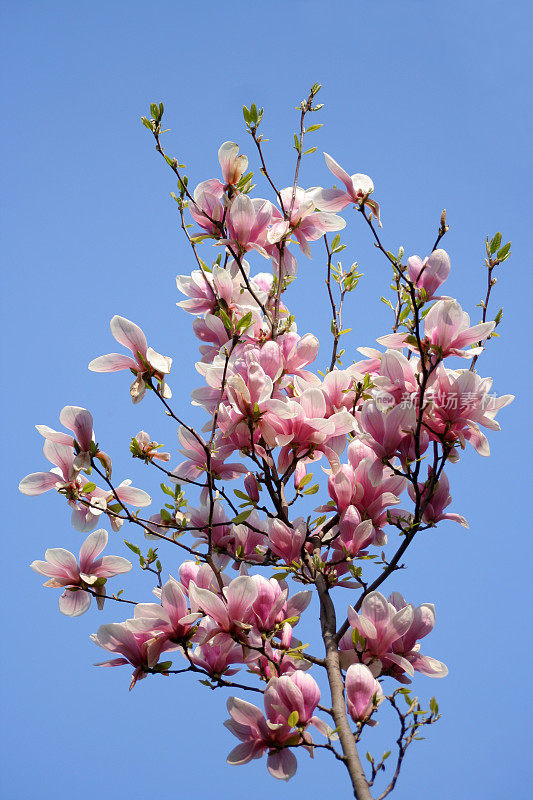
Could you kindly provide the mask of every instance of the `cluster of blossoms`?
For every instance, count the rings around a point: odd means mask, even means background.
[[[295,247],[310,257],[313,243],[325,239],[328,255],[328,288],[331,294],[331,249],[326,235],[342,230],[347,223],[338,213],[353,205],[376,234],[372,219],[381,226],[380,207],[371,197],[375,186],[367,175],[350,175],[327,154],[326,164],[343,187],[302,189],[297,183],[276,192],[276,203],[252,197],[248,160],[231,141],[218,150],[222,176],[203,181],[190,193],[174,161],[165,156],[180,179],[178,205],[183,222],[187,209],[201,232],[188,236],[199,268],[177,278],[177,287],[186,298],[177,305],[194,317],[192,329],[200,343],[197,370],[203,381],[192,393],[192,403],[205,411],[208,421],[200,433],[173,413],[166,379],[173,360],[152,350],[138,325],[118,315],[111,320],[111,333],[132,355],[108,354],[92,360],[88,368],[97,372],[131,371],[135,378],[129,393],[136,404],[150,391],[178,424],[179,463],[142,429],[131,441],[131,455],[166,475],[165,506],[145,519],[139,511],[151,503],[150,496],[127,480],[114,486],[110,458],[95,441],[90,411],[68,405],[59,418],[70,434],[36,426],[45,439],[44,455],[54,466],[51,471],[34,473],[21,480],[20,491],[32,496],[54,489],[67,499],[75,529],[89,533],[105,514],[114,532],[127,522],[140,527],[148,539],[168,542],[188,553],[176,577],[163,582],[158,552],[127,544],[139,557],[140,567],[157,576],[156,603],[134,602],[133,618],[100,626],[92,641],[115,656],[103,666],[132,665],[131,687],[151,673],[196,672],[213,687],[253,688],[229,680],[244,669],[259,681],[265,712],[239,698],[229,698],[227,727],[240,741],[227,759],[240,765],[267,754],[267,768],[275,778],[289,779],[297,769],[293,747],[313,752],[312,725],[323,735],[322,746],[334,752],[338,729],[345,760],[353,766],[348,715],[356,726],[356,741],[386,698],[381,684],[390,679],[408,685],[416,672],[439,679],[448,673],[444,663],[420,653],[420,642],[435,626],[435,609],[429,602],[415,607],[394,591],[387,600],[378,590],[414,536],[446,519],[468,526],[463,516],[446,510],[452,502],[445,465],[458,460],[468,441],[484,457],[490,453],[483,429],[499,430],[495,415],[514,398],[491,395],[492,382],[469,368],[498,324],[488,320],[474,326],[457,301],[439,293],[452,268],[447,253],[437,246],[427,258],[392,259],[398,291],[393,333],[377,339],[382,348],[362,347],[359,359],[344,367],[337,354],[341,315],[332,299],[335,341],[331,369],[325,374],[312,370],[320,345],[312,333],[301,335],[282,296],[297,275]],[[31,567],[51,579],[44,585],[64,588],[59,610],[74,617],[86,611],[93,595],[102,608],[105,581],[132,568],[126,558],[100,555],[109,537],[100,529],[87,537],[78,559],[61,547],[49,551]],[[288,579],[318,591],[326,657],[312,656],[293,632],[313,595],[309,588],[290,595]],[[291,506],[320,490],[310,470],[320,460],[329,498],[308,515],[292,516]],[[332,726],[315,715],[321,692],[310,669],[327,669],[332,697]],[[337,587],[360,593],[337,632],[331,591]],[[396,558],[385,558],[372,580],[362,570],[371,569],[376,550],[399,536],[401,544]],[[222,250],[210,268],[197,254],[198,244],[207,240]],[[341,298],[355,286],[354,272],[336,274]],[[269,261],[270,271],[253,274],[248,258],[256,252]],[[145,120],[159,142],[161,109],[153,105],[153,120]],[[247,126],[261,154],[257,108]],[[195,506],[184,500],[183,484],[198,494]],[[182,664],[178,670],[160,657],[174,652]],[[236,481],[238,508],[223,484]],[[274,567],[278,573],[269,579],[255,570]],[[465,367],[448,366],[448,358],[461,359]],[[311,112],[313,95],[301,113]],[[413,508],[400,508],[403,496]]]

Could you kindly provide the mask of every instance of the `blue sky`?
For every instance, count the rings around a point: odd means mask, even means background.
[[[478,363],[479,371],[494,376],[497,393],[515,393],[518,399],[500,415],[503,432],[491,436],[492,458],[482,459],[470,450],[449,471],[455,510],[469,518],[469,532],[448,522],[415,543],[406,569],[392,583],[413,602],[435,601],[438,623],[423,651],[447,662],[451,675],[439,683],[419,676],[414,688],[423,698],[436,694],[445,718],[408,754],[396,798],[526,798],[529,635],[530,542],[524,486],[530,471],[526,416],[531,400],[527,352],[530,313],[530,251],[531,111],[528,68],[530,9],[524,2],[343,2],[157,2],[6,2],[2,10],[3,92],[3,227],[4,407],[3,696],[6,724],[4,796],[10,800],[98,795],[101,799],[194,793],[201,797],[307,797],[327,790],[348,797],[346,776],[320,753],[314,764],[300,757],[299,774],[289,785],[272,782],[262,761],[243,768],[227,768],[224,758],[235,742],[223,727],[225,693],[213,693],[188,678],[145,680],[129,695],[127,669],[101,670],[91,666],[101,655],[87,637],[102,622],[122,619],[114,607],[70,621],[57,612],[57,592],[43,589],[28,564],[52,545],[77,551],[81,541],[58,497],[23,498],[15,488],[23,474],[45,468],[36,422],[55,426],[60,409],[67,403],[91,408],[100,444],[114,457],[114,472],[154,491],[158,485],[128,454],[129,437],[142,428],[174,448],[174,431],[148,400],[134,408],[129,404],[127,375],[91,375],[85,366],[94,356],[114,350],[107,322],[115,312],[141,323],[155,348],[174,357],[175,406],[196,423],[202,418],[187,405],[190,391],[199,384],[189,317],[176,308],[175,275],[193,269],[169,194],[176,187],[139,120],[152,99],[165,102],[169,151],[186,163],[192,184],[218,174],[217,150],[222,140],[233,139],[252,157],[241,114],[242,103],[264,105],[268,161],[282,185],[290,182],[297,106],[315,80],[322,82],[323,128],[313,136],[319,151],[304,164],[301,185],[327,184],[331,179],[320,154],[324,148],[350,171],[371,174],[382,209],[385,244],[424,256],[433,242],[441,210],[446,206],[451,230],[444,242],[453,262],[448,289],[476,319],[484,290],[483,239],[498,230],[513,243],[513,256],[499,272],[493,308],[505,307],[501,333]],[[371,346],[390,324],[386,308],[378,302],[390,278],[358,217],[351,219],[345,239],[365,276],[346,313],[350,347]],[[287,295],[301,331],[326,337],[329,326],[320,261],[300,262],[300,287]],[[149,600],[151,585],[145,576],[134,577],[132,593]],[[368,739],[376,753],[391,731],[383,724]],[[127,555],[118,535],[113,552]],[[164,564],[176,573],[170,553]]]

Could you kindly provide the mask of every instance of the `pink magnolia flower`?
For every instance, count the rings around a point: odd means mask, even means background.
[[[358,173],[350,176],[333,158],[324,152],[326,164],[330,170],[345,186],[344,190],[332,188],[314,190],[313,195],[316,207],[322,211],[330,211],[335,212],[340,211],[352,203],[358,205],[362,202],[371,209],[371,215],[375,215],[381,227],[379,205],[374,201],[367,198],[375,189],[372,181],[367,175]]]
[[[347,705],[350,715],[355,722],[360,722],[367,721],[383,697],[383,692],[380,683],[376,680],[368,667],[363,664],[351,664],[347,671],[345,684]],[[374,721],[368,724],[376,724]]]
[[[402,683],[409,683],[408,675],[412,676],[416,670],[432,677],[444,677],[448,671],[444,664],[429,657],[420,655],[417,640],[428,634],[432,630],[435,620],[434,607],[430,604],[423,604],[416,609],[412,604],[407,604],[401,595],[394,593],[387,599],[376,590],[365,596],[359,614],[350,606],[348,610],[348,619],[351,627],[340,641],[341,663],[348,665],[362,660],[376,674],[390,674]],[[354,643],[352,631],[357,631],[358,637]]]
[[[442,472],[430,498],[425,507],[422,518],[423,522],[430,523],[436,523],[442,520],[448,520],[457,522],[464,527],[469,528],[468,523],[464,516],[454,513],[444,513],[445,509],[451,504],[452,498],[449,492],[449,482],[447,476]],[[428,484],[419,483],[419,489],[423,503],[427,501],[428,493]],[[409,484],[408,491],[409,495],[415,503],[416,497],[413,486]],[[431,477],[431,469],[428,476],[428,483]]]
[[[227,760],[230,765],[241,765],[261,757],[268,752],[267,767],[273,777],[284,780],[288,780],[295,774],[297,767],[296,757],[292,751],[282,746],[296,733],[290,725],[270,722],[256,706],[238,698],[230,697],[227,702],[227,707],[231,718],[223,723],[241,742],[230,753]]]
[[[296,188],[292,205],[293,187],[289,187],[281,190],[280,194],[286,216],[290,212],[289,218],[279,221],[273,225],[268,234],[268,241],[273,244],[279,242],[290,233],[296,238],[302,252],[310,258],[311,254],[309,242],[318,240],[325,232],[342,230],[346,225],[345,220],[334,214],[326,212],[315,212],[315,199],[313,191],[307,192],[299,187]]]
[[[265,248],[267,244],[267,230],[274,212],[274,208],[270,201],[257,198],[252,200],[248,195],[240,194],[233,200],[226,216],[227,239],[220,240],[220,244],[224,244],[234,249],[239,253],[255,250],[268,258],[268,254]]]
[[[437,249],[432,252],[430,256],[423,260],[417,255],[408,258],[407,265],[407,274],[409,279],[419,290],[424,288],[428,300],[432,299],[442,283],[448,278],[451,268],[450,260],[446,251],[442,249]]]
[[[250,576],[242,575],[232,580],[228,585],[224,587],[221,594],[196,586],[194,582],[189,582],[189,594],[192,604],[201,610],[216,623],[216,630],[221,632],[242,634],[243,630],[249,629],[249,624],[253,617],[252,607],[257,595],[257,588],[254,581]]]
[[[424,344],[438,349],[443,358],[454,355],[465,358],[470,358],[482,352],[482,345],[465,350],[468,345],[485,341],[495,328],[495,322],[485,322],[471,327],[469,315],[463,311],[459,303],[451,297],[442,297],[431,308],[424,321]],[[407,346],[411,350],[416,351],[417,345],[405,342],[406,334],[388,334],[377,339],[380,344],[391,348]]]
[[[141,458],[147,461],[160,460],[167,463],[171,458],[170,453],[158,451],[161,445],[151,439],[147,432],[140,430],[132,440],[130,448],[134,456]]]
[[[133,357],[114,353],[98,357],[90,362],[89,369],[96,372],[112,372],[128,369],[137,376],[130,388],[130,394],[134,403],[138,403],[144,397],[146,390],[146,382],[153,378],[159,383],[160,391],[165,398],[171,398],[171,392],[165,382],[165,375],[170,372],[172,358],[161,355],[147,345],[146,337],[141,329],[136,324],[125,318],[115,315],[111,320],[110,326],[112,335],[121,344],[131,350]]]
[[[176,479],[191,480],[198,481],[203,473],[208,467],[206,449],[207,445],[199,434],[194,434],[182,426],[178,431],[178,438],[182,446],[180,450],[187,460],[181,463],[173,472]],[[226,459],[234,449],[231,445],[223,444],[220,437],[216,437],[210,451],[211,455],[210,464],[211,472],[213,476],[222,480],[231,480],[246,472],[246,467],[238,463],[225,463]]]
[[[248,158],[244,155],[239,155],[239,146],[233,142],[227,141],[222,144],[218,152],[218,156],[222,171],[224,182],[229,186],[233,186],[238,183],[248,167]]]
[[[134,617],[131,627],[135,630],[152,632],[154,634],[164,633],[169,641],[176,644],[180,644],[190,636],[193,625],[203,615],[194,612],[190,613],[187,606],[187,599],[179,583],[172,578],[164,584],[160,593],[161,605],[154,603],[139,603],[135,606]]]
[[[331,563],[335,565],[340,576],[348,570],[348,564],[344,562],[348,559],[353,559],[365,549],[375,539],[374,527],[371,519],[362,520],[359,512],[355,506],[351,505],[342,511],[334,538],[331,543],[333,554]]]
[[[259,491],[259,487],[258,482],[253,472],[248,471],[246,474],[244,480],[244,487],[245,491],[250,499],[254,502],[258,502],[260,498]]]
[[[61,432],[56,431],[45,425],[35,425],[37,429],[45,439],[64,445],[76,448],[77,454],[73,465],[75,469],[88,469],[91,464],[90,458],[92,449],[96,452],[94,445],[93,420],[92,415],[87,409],[75,406],[65,406],[62,410],[59,417],[61,424],[72,432],[74,436]]]
[[[288,565],[300,561],[302,548],[305,542],[307,531],[305,521],[301,518],[295,520],[291,528],[280,520],[276,519],[272,520],[269,524],[268,531],[268,538],[272,552],[281,558]]]
[[[296,622],[293,618],[299,618],[311,601],[312,592],[308,591],[298,592],[289,598],[287,585],[273,578],[267,580],[263,575],[253,575],[252,579],[256,585],[257,596],[253,603],[252,608],[254,616],[254,625],[260,632],[268,632],[277,627],[283,626],[287,619],[292,619],[291,628],[295,626]]]
[[[197,587],[209,590],[216,593],[220,593],[220,589],[217,577],[211,566],[205,563],[199,564],[193,561],[184,561],[179,568],[180,583],[188,595],[191,582]],[[219,571],[219,576],[225,586],[230,580],[221,570],[226,560],[215,554],[214,559],[215,565]],[[199,606],[193,604],[191,599],[191,609],[198,610]]]
[[[395,654],[392,648],[394,642],[398,641],[409,629],[413,621],[413,606],[406,606],[398,611],[392,604],[387,602],[386,598],[375,590],[365,596],[359,614],[350,606],[348,610],[348,618],[351,628],[357,631],[364,643],[360,650],[364,663],[371,664],[378,675],[389,665],[396,664],[403,670],[412,675],[414,671],[410,663],[401,656]],[[360,661],[359,655],[354,648],[352,641],[352,632],[350,628],[341,640],[342,662],[347,665]]]
[[[97,633],[90,636],[91,640],[100,647],[113,653],[120,653],[121,657],[116,658],[95,664],[97,666],[111,667],[131,663],[134,669],[130,685],[130,691],[138,680],[145,678],[148,673],[158,663],[160,655],[165,649],[168,641],[164,632],[154,634],[149,631],[135,631],[134,620],[127,620],[122,623],[110,623],[100,626]]]
[[[229,677],[237,673],[241,667],[232,665],[240,665],[244,663],[243,647],[234,641],[230,636],[216,631],[216,624],[204,619],[198,629],[198,636],[202,637],[204,643],[199,644],[190,654],[191,659],[194,664],[204,670],[209,676],[215,680],[224,676]]]
[[[346,442],[346,434],[354,430],[356,424],[353,416],[348,411],[340,411],[326,418],[326,402],[323,392],[316,388],[308,388],[299,396],[287,402],[284,409],[278,410],[278,421],[272,420],[277,430],[276,442],[281,448],[278,460],[278,471],[283,472],[289,468],[293,459],[311,456],[313,452],[324,453],[330,462],[336,466],[339,462],[338,452],[344,449]]]
[[[434,380],[430,388],[432,401],[426,415],[427,426],[430,437],[443,436],[448,443],[454,445],[458,442],[463,449],[468,440],[481,456],[490,456],[489,442],[478,426],[497,431],[501,428],[495,418],[498,412],[514,400],[514,395],[504,395],[499,397],[491,393],[492,378],[483,378],[476,373],[468,370],[453,371],[441,366],[434,372]],[[453,450],[450,457],[454,460],[458,460],[457,451]]]
[[[298,671],[291,674],[270,680],[264,695],[265,709],[269,720],[276,723],[289,724],[289,718],[296,712],[298,717],[295,725],[307,726],[313,719],[314,712],[320,701],[320,689],[312,676],[302,671]]]
[[[361,426],[366,435],[364,440],[374,451],[380,459],[391,459],[402,446],[406,439],[411,439],[417,423],[417,416],[415,407],[411,404],[400,404],[383,411],[375,400],[368,400],[362,405],[361,416]]]
[[[439,678],[445,677],[448,673],[448,668],[441,662],[431,657],[422,655],[419,651],[420,647],[418,640],[426,636],[432,631],[435,624],[435,608],[433,604],[424,603],[417,607],[408,604],[400,593],[394,591],[388,598],[389,603],[399,613],[406,608],[411,607],[413,611],[411,624],[405,633],[393,643],[393,649],[395,653],[399,654],[412,664],[413,669],[430,677]],[[392,667],[392,675],[405,684],[409,682],[402,673],[402,667],[397,660]]]
[[[33,473],[23,478],[19,484],[19,491],[29,496],[36,496],[54,489],[65,496],[72,511],[71,521],[74,528],[82,532],[88,532],[94,528],[99,517],[107,508],[117,502],[134,505],[140,508],[151,504],[151,498],[146,492],[131,486],[131,480],[124,480],[115,490],[115,494],[96,486],[74,467],[75,453],[72,447],[46,440],[43,449],[44,455],[55,467],[49,472],[41,472]],[[115,529],[116,517],[110,517],[110,523]]]
[[[189,202],[189,210],[196,223],[209,235],[219,239],[221,235],[221,224],[224,218],[224,206],[221,200],[224,193],[224,188],[221,182],[216,179],[210,179],[202,182],[195,187],[193,194],[193,201]]]
[[[102,596],[107,578],[130,571],[132,567],[131,561],[119,556],[99,556],[108,543],[108,534],[103,528],[90,534],[81,547],[78,561],[71,552],[62,548],[50,548],[45,551],[45,561],[33,561],[30,567],[36,572],[50,578],[43,586],[57,588],[66,587],[66,591],[59,597],[59,611],[68,616],[79,616],[87,611],[91,603],[91,593],[82,590],[89,587]],[[103,608],[104,597],[97,597],[98,608]]]
[[[407,484],[406,479],[395,475],[389,468],[382,465],[373,450],[364,443],[356,439],[349,446],[347,452],[349,464],[343,465],[331,473],[328,482],[328,491],[340,513],[345,512],[351,506],[355,507],[362,518],[372,519],[374,531],[372,543],[382,545],[387,541],[383,528],[388,521],[389,508],[400,502],[400,496]],[[332,510],[327,507],[322,507],[318,510]],[[349,525],[353,517],[348,517],[347,524]]]

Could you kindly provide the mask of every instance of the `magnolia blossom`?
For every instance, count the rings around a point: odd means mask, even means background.
[[[193,194],[193,200],[189,204],[189,210],[196,223],[209,235],[219,239],[221,235],[222,221],[224,217],[224,207],[221,199],[224,193],[224,188],[220,181],[216,179],[212,179],[202,182],[195,187]]]
[[[333,188],[314,190],[313,196],[316,207],[322,211],[340,211],[352,203],[358,205],[362,203],[370,208],[372,214],[380,221],[380,212],[379,205],[368,197],[374,190],[373,182],[367,175],[358,173],[350,176],[332,157],[324,153],[326,164],[330,170],[345,186],[344,190]]]
[[[137,681],[146,677],[149,671],[157,665],[161,654],[167,647],[168,638],[164,632],[154,634],[150,631],[139,631],[136,627],[136,620],[127,620],[122,623],[110,623],[100,626],[97,633],[90,636],[91,640],[100,647],[113,653],[118,653],[122,656],[94,665],[107,667],[123,665],[129,663],[135,666],[130,685],[130,691]]]
[[[238,183],[241,178],[246,171],[248,164],[248,158],[244,155],[239,155],[239,148],[237,144],[233,142],[227,141],[222,144],[218,152],[218,156],[222,171],[223,179],[228,186],[232,186]]]
[[[495,321],[482,323],[471,327],[469,315],[463,311],[459,303],[451,297],[443,297],[433,305],[424,320],[424,343],[437,349],[442,358],[454,355],[465,358],[470,358],[481,353],[484,348],[480,345],[466,350],[463,348],[478,342],[484,342],[493,331],[496,325]],[[376,339],[381,344],[390,348],[407,346],[412,350],[417,350],[416,345],[410,342],[406,343],[406,334],[390,334]]]
[[[221,632],[231,633],[235,632],[238,634],[249,627],[249,623],[253,613],[252,606],[257,596],[257,587],[251,577],[243,575],[236,578],[223,588],[221,596],[210,590],[198,587],[192,581],[189,585],[189,595],[192,603],[214,621]]]
[[[302,252],[309,257],[311,256],[310,241],[315,241],[321,237],[327,232],[345,229],[346,224],[345,220],[338,216],[327,212],[315,212],[315,197],[312,191],[307,192],[299,187],[289,187],[280,191],[280,196],[283,207],[288,218],[279,221],[273,225],[268,234],[268,240],[271,244],[278,242],[290,233],[296,238]]]
[[[93,449],[95,454],[97,449],[94,445],[93,420],[92,415],[87,409],[75,406],[65,406],[62,410],[59,418],[62,425],[71,431],[75,436],[56,431],[45,425],[35,425],[37,429],[45,439],[61,444],[76,448],[77,454],[73,465],[75,469],[86,469],[90,467],[91,450]]]
[[[222,239],[219,243],[224,244],[240,253],[255,250],[268,258],[268,254],[265,248],[267,244],[267,230],[273,215],[274,209],[270,201],[261,199],[250,199],[249,195],[239,194],[232,202],[226,217],[228,239]]]
[[[380,684],[366,665],[362,664],[351,664],[347,670],[345,683],[347,707],[351,717],[356,722],[360,722],[367,721],[383,697],[383,692]],[[376,724],[374,721],[367,724]]]
[[[419,290],[423,289],[426,293],[426,300],[432,299],[442,283],[448,278],[451,268],[450,260],[446,251],[442,249],[437,249],[432,252],[430,256],[423,260],[417,255],[409,257],[407,263],[407,274],[409,279]]]
[[[54,489],[65,496],[72,511],[71,521],[74,527],[81,532],[88,532],[94,528],[100,515],[117,502],[121,504],[129,504],[139,507],[145,507],[151,503],[151,497],[143,490],[133,487],[130,480],[124,480],[113,492],[98,487],[75,467],[75,453],[72,447],[54,442],[46,439],[43,449],[44,456],[55,466],[48,472],[31,473],[20,481],[18,490],[29,496],[36,496]],[[110,522],[115,530],[122,520],[111,515]]]
[[[170,389],[166,385],[164,376],[170,372],[172,358],[161,355],[147,345],[146,337],[141,329],[136,324],[125,318],[115,315],[110,322],[111,333],[120,344],[131,350],[133,357],[114,353],[98,357],[90,362],[89,369],[95,372],[112,372],[128,369],[137,376],[130,388],[130,394],[134,403],[138,403],[144,397],[146,390],[146,382],[154,377],[159,384],[162,397],[171,398]]]
[[[98,595],[97,602],[99,608],[103,608],[104,598],[104,585],[107,578],[130,571],[132,567],[131,561],[119,556],[100,556],[108,541],[108,533],[103,528],[90,534],[81,547],[78,561],[71,552],[62,548],[50,548],[45,551],[45,561],[33,561],[30,567],[36,572],[50,578],[43,585],[51,588],[67,587],[59,599],[59,610],[67,616],[79,616],[87,611],[91,602],[91,594],[83,589],[89,587]]]
[[[253,575],[252,579],[256,585],[257,595],[252,606],[254,616],[253,625],[263,632],[270,631],[285,624],[286,620],[291,619],[291,630],[303,612],[308,606],[311,600],[312,591],[304,591],[298,592],[290,597],[286,584],[273,578],[268,580],[261,575]]]
[[[141,430],[137,434],[132,440],[130,449],[134,456],[141,458],[147,461],[160,460],[167,463],[171,458],[170,453],[164,452],[160,452],[159,449],[164,445],[160,445],[156,442],[151,440],[151,438],[146,432]]]
[[[449,492],[449,482],[445,472],[441,473],[435,486],[434,484],[430,493],[429,488],[432,481],[432,471],[430,468],[428,476],[428,480],[426,484],[418,484],[422,504],[424,508],[421,521],[435,524],[442,520],[448,520],[456,522],[466,528],[469,528],[468,523],[464,516],[451,512],[444,513],[445,509],[451,504],[452,498]],[[411,484],[408,488],[409,495],[414,503],[416,500],[416,494],[413,486]]]
[[[295,734],[291,725],[270,722],[256,706],[243,700],[231,696],[226,703],[231,718],[224,722],[225,727],[233,733],[241,742],[230,753],[227,759],[228,763],[234,765],[241,765],[261,757],[268,752],[267,763],[268,770],[273,777],[284,780],[288,780],[295,774],[297,767],[296,757],[292,751],[282,746]]]
[[[418,640],[426,635],[433,629],[435,621],[435,613],[433,604],[423,604],[417,608],[407,603],[399,593],[393,593],[388,600],[376,590],[365,595],[359,614],[350,606],[348,610],[348,618],[351,628],[342,638],[340,644],[342,664],[348,665],[361,661],[367,664],[375,675],[390,674],[402,683],[410,683],[408,676],[413,676],[415,670],[432,677],[444,677],[448,672],[447,667],[440,661],[420,654]],[[357,636],[354,640],[352,631],[357,631]]]

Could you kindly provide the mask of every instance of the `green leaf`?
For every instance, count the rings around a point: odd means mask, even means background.
[[[161,483],[160,486],[162,491],[167,495],[173,498],[174,498],[174,491],[163,483]]]
[[[249,311],[239,320],[236,326],[237,331],[242,332],[246,330],[252,323],[252,313],[253,312]]]
[[[297,488],[301,489],[307,485],[312,479],[313,477],[313,473],[307,473],[300,481]]]
[[[289,726],[293,727],[297,725],[299,720],[299,712],[295,709],[289,716],[287,721]]]
[[[309,488],[304,490],[303,494],[306,495],[311,495],[316,494],[319,490],[319,484],[315,484]]]
[[[129,549],[138,556],[142,555],[141,554],[140,548],[136,545],[131,543],[126,540],[124,540],[124,542]]]
[[[501,261],[506,260],[510,252],[511,246],[511,242],[509,242],[503,246],[497,253],[497,258]]]
[[[232,524],[237,525],[247,520],[251,513],[252,509],[248,509],[250,510],[243,511],[232,520]]]
[[[314,124],[308,127],[306,131],[306,133],[310,133],[315,131],[321,128],[324,125],[321,123],[319,124]]]
[[[315,152],[317,149],[316,145],[315,147],[310,148],[305,151],[304,151],[303,155],[311,154]]]
[[[82,493],[86,494],[91,492],[95,490],[96,486],[96,484],[92,482],[87,482],[89,483],[85,484],[82,490]]]
[[[337,248],[340,243],[340,235],[338,234],[336,234],[331,244],[331,249],[333,252]]]
[[[168,670],[172,665],[172,661],[166,661],[162,662],[160,662],[153,668],[158,672],[164,672]]]
[[[140,118],[144,126],[153,132],[154,128],[153,127],[153,123],[145,117],[144,116]]]
[[[491,241],[489,246],[490,252],[491,255],[495,253],[499,248],[501,244],[502,236],[500,232],[497,232]]]

